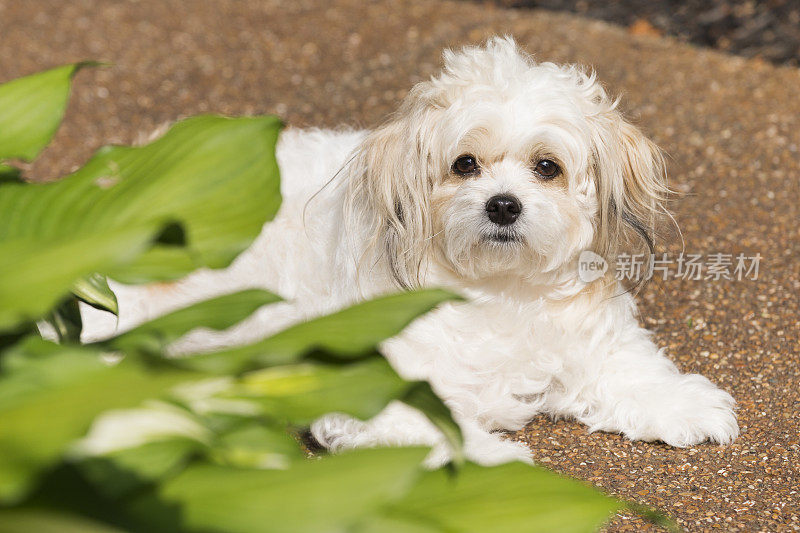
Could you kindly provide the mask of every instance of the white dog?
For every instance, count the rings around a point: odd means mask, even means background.
[[[665,191],[663,163],[658,149],[621,116],[599,82],[578,68],[536,63],[519,52],[512,39],[493,38],[486,46],[445,52],[443,73],[415,86],[389,121],[374,131],[286,130],[278,145],[284,203],[275,221],[266,225],[259,239],[225,272],[198,272],[169,290],[117,286],[123,329],[186,303],[246,287],[268,287],[292,302],[266,308],[232,330],[220,333],[195,332],[183,340],[176,350],[203,350],[256,340],[293,322],[381,293],[422,286],[445,286],[467,296],[468,303],[445,304],[382,345],[382,351],[402,377],[427,380],[448,405],[465,433],[467,456],[483,464],[528,458],[527,449],[492,431],[520,429],[537,414],[573,418],[596,430],[683,447],[706,441],[729,444],[738,434],[733,398],[700,375],[682,375],[637,322],[634,299],[609,273],[589,283],[578,276],[577,257],[588,249],[612,262],[616,252],[639,240],[651,246],[650,231]],[[433,446],[430,464],[446,462],[450,451],[439,432],[418,412],[398,402],[368,422],[333,413],[312,424],[314,438],[332,450],[366,446],[420,444]],[[111,323],[93,315],[85,339],[107,335]]]

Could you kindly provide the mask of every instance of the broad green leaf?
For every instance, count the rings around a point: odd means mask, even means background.
[[[0,189],[0,330],[11,328],[22,321],[37,318],[68,292],[74,282],[96,271],[127,282],[173,279],[201,267],[221,268],[228,265],[259,233],[264,223],[274,215],[280,204],[278,169],[273,150],[281,124],[276,117],[227,118],[201,115],[178,123],[165,136],[143,147],[104,147],[81,169],[61,181],[45,184],[4,184]]]
[[[4,242],[0,238],[0,331],[12,329],[24,323],[36,320],[44,315],[68,292],[75,281],[88,273],[129,261],[146,248],[157,228],[139,225],[120,230],[99,231],[91,235],[76,235],[71,238],[50,241],[19,239]],[[17,186],[9,185],[0,188],[0,198],[5,190]]]
[[[32,335],[37,336],[40,334],[36,324],[32,323],[24,323],[19,327],[8,332],[0,333],[0,359],[2,356],[5,349]]]
[[[116,296],[109,286],[106,278],[104,275],[96,273],[78,280],[73,286],[72,291],[80,300],[98,309],[107,311],[117,315],[118,313],[118,304]]]
[[[305,459],[305,455],[298,443],[285,429],[261,424],[257,422],[250,423],[222,435],[209,451],[210,458],[216,462],[223,465],[238,467],[266,469],[288,469],[292,462]]]
[[[442,432],[453,451],[453,462],[457,465],[464,463],[463,446],[463,439],[460,428],[453,418],[449,409],[435,393],[428,382],[414,382],[406,391],[400,400],[410,406],[415,408],[421,412]]]
[[[82,328],[82,321],[80,313],[78,301],[74,297],[69,297],[51,311],[46,320],[54,328],[57,338],[60,343],[67,342],[79,342]]]
[[[78,460],[77,467],[99,492],[109,497],[120,497],[144,486],[160,480],[173,473],[177,473],[188,461],[190,457],[204,447],[200,442],[186,438],[168,438],[145,443],[139,446],[114,450],[104,454],[86,457]]]
[[[39,473],[56,462],[70,442],[85,433],[94,417],[103,410],[135,405],[144,399],[158,395],[175,384],[199,377],[194,373],[167,367],[145,366],[134,358],[127,358],[114,366],[103,362],[95,348],[73,345],[57,345],[39,338],[31,337],[6,351],[1,359],[0,388],[0,503],[11,503],[19,500],[29,489]]]
[[[12,166],[6,165],[0,163],[0,186],[5,182],[14,183],[21,183],[21,173],[19,169]]]
[[[22,508],[0,509],[0,533],[124,533],[125,529],[119,529],[105,523],[64,510],[35,507],[24,507]]]
[[[621,508],[623,504],[582,483],[540,468],[520,463],[512,463],[490,468],[468,463],[454,475],[443,469],[426,472],[404,498],[387,506],[381,522],[386,519],[408,524],[409,530],[452,532],[498,533],[537,532],[547,533],[556,531],[566,533],[595,532],[612,513]],[[378,532],[368,519],[358,531]]]
[[[463,462],[461,433],[448,408],[435,394],[427,382],[406,382],[399,377],[384,358],[376,353],[375,357],[344,366],[315,363],[306,363],[268,368],[245,374],[234,387],[224,393],[225,397],[243,398],[256,401],[265,415],[273,419],[296,425],[306,425],[326,413],[341,412],[365,420],[375,416],[393,400],[399,400],[421,411],[441,430],[455,452],[454,460],[457,465]]]
[[[396,533],[456,533],[423,520],[418,522],[414,517],[403,516],[395,517],[383,514],[373,516],[352,528],[349,532],[356,533],[383,533],[387,532]]]
[[[119,336],[98,344],[128,353],[139,352],[157,354],[164,350],[168,345],[193,329],[200,327],[221,330],[232,326],[248,317],[261,306],[279,301],[279,297],[270,292],[254,289],[221,296],[204,301],[173,312],[143,324]]]
[[[71,78],[81,67],[94,64],[87,62],[64,66],[13,80],[0,85],[0,160],[15,158],[32,161],[49,142],[55,133],[63,117],[69,96]]]
[[[459,296],[447,291],[436,289],[428,289],[394,294],[363,302],[335,313],[298,324],[254,344],[196,356],[181,362],[192,367],[212,372],[230,373],[268,366],[284,364],[298,360],[315,350],[324,351],[328,356],[342,360],[352,360],[371,355],[378,344],[402,331],[411,321],[446,301],[461,300]]]
[[[114,501],[97,492],[70,463],[61,463],[43,474],[35,489],[22,505],[10,509],[0,506],[0,532],[5,525],[7,531],[26,532],[50,531],[54,533],[64,531],[71,532],[85,531],[89,533],[107,533],[133,530],[135,524],[126,519],[123,509]]]
[[[422,448],[388,448],[360,450],[318,460],[295,463],[289,470],[263,470],[235,469],[201,464],[190,467],[176,477],[165,482],[158,490],[158,498],[144,498],[131,507],[145,524],[148,531],[180,531],[271,532],[316,533],[330,531],[345,531],[356,522],[406,493],[419,474],[419,465],[429,450]],[[175,514],[174,505],[181,511]]]
[[[263,410],[264,414],[274,419],[299,425],[304,425],[329,412],[343,412],[361,419],[367,419],[377,414],[391,401],[404,395],[411,385],[400,378],[382,357],[376,357],[365,361],[345,366],[306,363],[265,369],[247,374],[242,377],[238,385],[224,395],[256,401]]]
[[[361,303],[337,313],[299,324],[253,345],[182,359],[179,364],[214,372],[233,372],[266,365],[266,370],[247,375],[237,392],[258,399],[267,414],[299,424],[305,424],[327,412],[341,411],[363,419],[372,417],[392,400],[399,399],[420,410],[441,430],[456,452],[455,463],[461,463],[461,433],[447,409],[425,383],[410,384],[402,381],[383,359],[365,361],[363,365],[349,369],[315,365],[284,366],[276,369],[270,366],[300,359],[304,355],[316,349],[325,351],[326,357],[341,362],[355,361],[375,354],[374,349],[381,341],[398,333],[415,318],[447,300],[458,299],[454,294],[439,289],[396,294]]]

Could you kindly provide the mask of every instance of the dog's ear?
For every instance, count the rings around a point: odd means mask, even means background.
[[[657,220],[667,212],[664,205],[670,191],[667,186],[664,159],[661,150],[637,128],[625,120],[612,103],[605,111],[593,117],[593,167],[599,207],[599,220],[595,246],[597,253],[612,260],[619,248],[637,241],[645,245],[648,255],[654,252],[654,234]]]
[[[420,87],[415,87],[391,120],[371,132],[357,150],[352,163],[346,209],[347,216],[358,219],[359,227],[367,228],[368,238],[362,259],[385,260],[391,275],[401,288],[411,288],[421,285],[420,268],[429,249],[431,232],[430,197],[433,182],[432,165],[432,110],[423,104],[419,94]]]

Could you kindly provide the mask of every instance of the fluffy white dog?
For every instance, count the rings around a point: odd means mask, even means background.
[[[650,231],[665,191],[662,157],[655,146],[622,117],[596,78],[575,67],[533,62],[508,38],[494,38],[485,46],[444,52],[444,71],[429,81],[417,84],[387,123],[372,131],[286,130],[278,145],[284,203],[275,221],[266,225],[257,242],[224,272],[199,272],[168,289],[115,286],[120,300],[121,330],[192,301],[247,287],[266,287],[292,302],[264,309],[242,324],[223,333],[195,332],[183,340],[175,350],[203,350],[252,341],[294,322],[380,293],[422,286],[445,286],[467,296],[468,303],[445,304],[382,345],[383,352],[402,377],[428,380],[452,410],[465,435],[467,456],[483,464],[528,458],[526,449],[493,431],[519,429],[539,413],[576,419],[593,430],[616,432],[631,438],[685,447],[705,441],[729,443],[739,434],[732,397],[700,375],[682,375],[637,322],[634,298],[608,273],[591,282],[581,279],[576,261],[587,249],[609,260],[638,240],[651,246]],[[419,444],[434,446],[429,463],[445,462],[450,452],[438,431],[417,411],[396,403],[366,423],[335,413],[313,423],[313,436],[332,451],[363,446]],[[111,323],[99,315],[90,317],[86,340],[109,334]]]

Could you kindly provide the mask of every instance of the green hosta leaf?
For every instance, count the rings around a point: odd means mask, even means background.
[[[166,477],[177,473],[193,458],[202,454],[213,441],[214,435],[195,415],[173,404],[150,400],[140,407],[107,411],[95,418],[87,435],[71,447],[67,460],[73,469],[91,482],[96,493],[107,499],[118,500],[133,491],[139,490]]]
[[[145,524],[148,531],[167,531],[286,532],[346,531],[353,524],[406,493],[419,474],[419,465],[429,450],[420,448],[389,448],[356,451],[319,460],[296,463],[290,470],[262,470],[234,469],[209,465],[194,465],[159,487],[158,498],[144,498],[131,507]],[[171,509],[176,505],[181,512],[178,516]]]
[[[96,349],[73,345],[57,345],[39,338],[29,338],[6,351],[0,361],[0,460],[0,503],[15,502],[25,494],[39,473],[56,462],[71,441],[84,434],[93,418],[104,410],[134,405],[145,399],[161,393],[175,384],[198,377],[195,373],[164,367],[156,369],[144,366],[134,359],[128,358],[113,366],[102,361]]]
[[[353,533],[382,533],[386,532],[397,533],[451,533],[450,531],[430,523],[417,521],[412,517],[395,517],[384,515],[376,515],[349,530]]]
[[[278,296],[264,290],[247,290],[206,300],[168,314],[141,325],[128,332],[99,344],[128,353],[137,351],[158,354],[168,345],[193,329],[200,327],[221,330],[232,326],[249,316],[260,307],[281,300]]]
[[[82,301],[98,309],[107,311],[117,315],[118,313],[118,304],[116,296],[109,286],[105,275],[95,273],[77,281],[71,291]]]
[[[175,437],[145,443],[139,446],[114,450],[104,454],[85,457],[78,462],[78,467],[87,479],[92,482],[100,493],[113,498],[120,497],[144,486],[162,479],[172,473],[178,472],[188,461],[191,456],[204,447],[196,440]]]
[[[257,399],[267,415],[303,425],[326,413],[338,410],[360,418],[371,418],[392,400],[399,399],[420,410],[442,431],[456,452],[455,463],[461,462],[461,434],[448,409],[425,383],[409,383],[402,381],[382,358],[367,360],[381,341],[397,334],[415,318],[447,300],[458,299],[454,294],[440,290],[423,290],[392,295],[365,302],[333,314],[293,326],[263,341],[254,344],[181,360],[179,364],[214,372],[233,372],[266,365],[266,370],[249,374],[234,393]],[[298,359],[316,349],[324,351],[326,358],[339,363],[365,359],[364,363],[348,368],[320,365],[269,367]]]
[[[547,470],[518,463],[512,463],[490,468],[471,464],[467,464],[454,476],[443,470],[426,472],[421,479],[404,498],[387,506],[385,512],[378,522],[367,521],[358,532],[383,531],[375,526],[388,523],[407,524],[409,531],[468,532],[483,533],[490,530],[494,533],[541,532],[594,532],[614,512],[621,508],[623,504],[580,482],[563,477]]]
[[[373,358],[344,366],[306,363],[265,369],[246,374],[232,389],[223,395],[256,401],[265,415],[277,420],[297,425],[306,425],[322,415],[332,412],[342,412],[361,419],[368,419],[376,415],[393,400],[400,400],[421,411],[442,431],[454,451],[456,464],[463,462],[461,433],[449,410],[425,382],[406,382],[396,374],[385,359],[377,355]]]
[[[209,452],[213,460],[220,464],[238,467],[266,469],[288,469],[292,462],[305,459],[305,455],[298,443],[285,429],[267,426],[256,422],[251,422],[221,436]]]
[[[395,294],[360,303],[335,313],[298,324],[259,342],[250,345],[197,356],[184,362],[192,367],[209,371],[227,373],[296,361],[314,350],[324,351],[327,355],[341,360],[356,359],[371,355],[378,344],[402,331],[411,321],[446,301],[460,300],[459,296],[444,290],[430,289]]]
[[[450,410],[435,393],[428,382],[414,382],[406,391],[400,400],[410,406],[415,408],[425,414],[428,418],[444,435],[453,451],[453,462],[457,465],[464,463],[463,448],[463,440],[460,428],[452,417]]]
[[[46,184],[4,184],[0,189],[0,330],[14,328],[18,323],[40,317],[71,289],[76,281],[94,272],[101,272],[121,281],[136,282],[176,278],[203,266],[217,268],[226,266],[255,239],[264,223],[274,215],[280,203],[278,169],[273,150],[281,124],[276,117],[227,118],[201,115],[176,124],[166,135],[144,147],[109,147],[102,149],[80,170],[63,180]]]
[[[30,336],[39,336],[39,331],[36,324],[30,323],[22,324],[19,328],[4,333],[0,333],[0,358],[2,358],[5,349]]]
[[[5,525],[7,531],[30,532],[49,531],[56,533],[63,531],[109,532],[132,531],[134,525],[125,519],[124,512],[117,503],[96,491],[94,486],[88,483],[76,468],[68,463],[62,463],[44,473],[34,491],[21,506],[9,509],[0,506],[0,532]]]
[[[131,260],[146,248],[156,228],[139,225],[120,230],[99,231],[91,235],[76,235],[70,238],[45,242],[34,238],[0,242],[0,331],[16,328],[21,324],[35,320],[46,314],[68,292],[75,281],[90,272],[109,267]],[[5,189],[16,188],[15,185],[0,187],[0,198]]]
[[[272,218],[280,205],[278,169],[273,151],[281,124],[276,117],[227,118],[214,116],[197,116],[178,123],[163,137],[144,147],[109,147],[102,149],[81,169],[61,183],[74,182],[75,192],[83,191],[78,204],[89,208],[90,221],[70,219],[71,231],[82,231],[94,223],[118,227],[144,217],[168,223],[167,229],[179,227],[187,246],[161,233],[161,243],[153,249],[166,252],[159,260],[191,261],[193,269],[202,266],[217,268],[226,266],[251,243],[266,221]],[[141,282],[153,279],[137,275],[135,262],[130,269],[119,269],[111,276],[122,281]],[[166,276],[155,276],[160,280],[174,275],[165,264]],[[98,202],[89,207],[90,199]]]
[[[5,182],[14,183],[21,183],[21,173],[19,169],[12,166],[6,165],[0,163],[0,186]]]
[[[0,533],[124,533],[125,529],[120,529],[99,521],[63,510],[39,507],[25,507],[12,509],[0,509]]]
[[[69,297],[50,312],[46,321],[54,328],[58,342],[79,342],[82,328],[82,322],[78,302],[75,298]]]
[[[229,394],[235,397],[252,399],[260,405],[266,415],[278,420],[300,425],[308,424],[317,418],[329,412],[343,412],[362,419],[370,418],[382,410],[391,401],[403,395],[411,385],[400,378],[381,356],[366,361],[345,366],[317,364],[301,364],[270,368],[246,374]]]
[[[94,64],[86,62],[56,68],[0,84],[0,160],[14,158],[32,161],[52,138],[62,120],[69,96],[71,78],[81,67]]]

